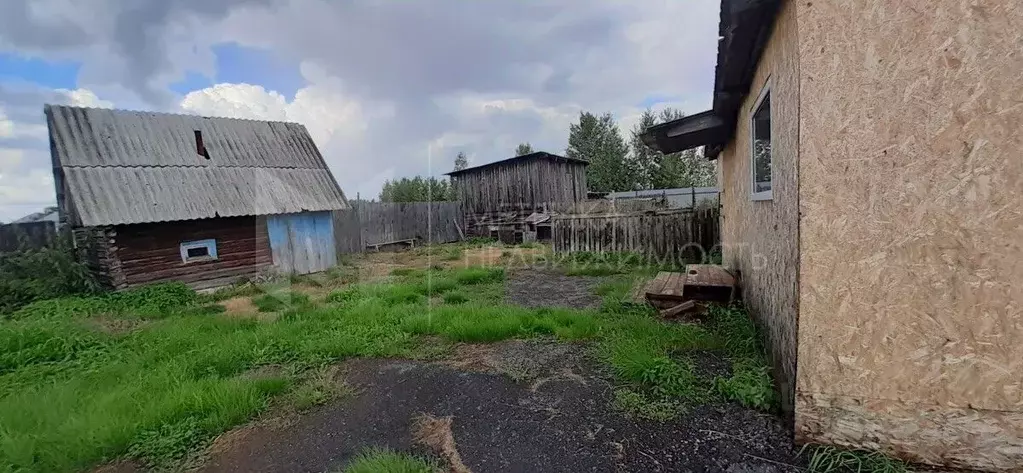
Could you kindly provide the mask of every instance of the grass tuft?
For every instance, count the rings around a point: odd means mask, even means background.
[[[458,291],[451,291],[453,292],[448,292],[443,295],[443,301],[448,304],[461,304],[469,301],[469,297],[465,293]]]
[[[893,473],[904,473],[909,471],[905,463],[887,456],[879,452],[841,449],[831,446],[808,446],[803,449],[809,448],[813,451],[809,460],[808,471],[812,473],[843,473],[850,472]]]
[[[311,306],[310,297],[304,293],[292,291],[281,291],[283,292],[267,293],[251,300],[260,312],[279,312],[294,309],[304,309]]]
[[[611,404],[614,408],[634,417],[661,422],[670,421],[686,411],[678,402],[667,400],[651,399],[642,393],[626,388],[619,388],[614,390],[614,398]]]
[[[356,456],[347,467],[338,473],[433,473],[441,470],[436,463],[420,457],[384,449],[368,449]]]
[[[458,270],[454,273],[455,280],[460,284],[470,285],[473,284],[481,284],[500,281],[504,280],[505,272],[503,268],[493,268],[471,267]]]

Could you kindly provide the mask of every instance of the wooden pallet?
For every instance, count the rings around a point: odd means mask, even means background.
[[[632,295],[634,301],[638,303],[646,302],[659,310],[669,309],[689,300],[700,301],[707,301],[728,302],[735,297],[736,283],[736,278],[723,268],[716,265],[688,265],[685,273],[661,271],[652,279],[643,284],[638,284]]]
[[[645,300],[658,309],[666,309],[677,305],[684,302],[683,295],[683,291],[685,280],[685,275],[677,272],[670,272],[662,271],[657,274],[655,278],[648,282],[644,290],[644,296]]]

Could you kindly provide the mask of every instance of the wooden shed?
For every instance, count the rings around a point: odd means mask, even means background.
[[[649,128],[642,139],[664,153],[705,145],[709,157],[719,160],[724,263],[741,271],[745,303],[765,330],[786,410],[792,411],[797,440],[879,450],[911,460],[944,466],[1013,471],[1023,470],[1023,237],[1023,132],[1023,54],[1023,3],[1010,1],[961,2],[957,0],[806,2],[770,0],[723,0],[712,110]]]
[[[49,132],[57,201],[62,221],[70,225],[81,253],[103,282],[116,289],[161,281],[178,280],[199,288],[222,285],[272,266],[285,273],[319,272],[337,264],[331,211],[348,208],[348,203],[304,126],[290,123],[47,105],[45,111]]]
[[[448,173],[466,214],[467,233],[474,235],[489,235],[508,234],[521,240],[522,232],[539,232],[541,237],[549,236],[549,218],[544,218],[551,213],[564,211],[587,198],[586,167],[589,162],[544,152],[536,152]]]

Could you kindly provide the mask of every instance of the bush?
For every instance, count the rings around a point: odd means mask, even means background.
[[[101,288],[85,266],[77,261],[69,241],[62,240],[54,247],[5,253],[0,253],[0,314],[10,313],[32,302],[72,295],[90,294],[98,292]]]
[[[202,301],[192,289],[180,282],[173,282],[145,286],[121,292],[92,296],[74,296],[43,300],[32,303],[21,308],[10,315],[11,318],[19,319],[32,318],[61,318],[102,314],[121,315],[129,315],[147,318],[156,318],[171,314],[178,310]]]

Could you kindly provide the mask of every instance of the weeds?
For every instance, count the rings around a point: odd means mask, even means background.
[[[443,254],[441,259],[445,261],[455,261],[461,259],[463,253],[463,249],[458,247],[451,247],[446,250]]]
[[[77,261],[69,236],[63,234],[54,247],[5,253],[0,253],[0,314],[10,313],[32,302],[70,295],[94,294],[100,290],[100,286],[85,266]]]
[[[604,297],[603,313],[615,315],[597,345],[598,357],[608,365],[615,376],[631,394],[625,396],[629,402],[619,401],[616,406],[629,406],[627,411],[633,413],[657,412],[656,417],[682,412],[688,406],[715,400],[731,400],[747,406],[767,411],[777,408],[777,396],[756,327],[745,311],[734,307],[711,307],[708,327],[686,324],[666,324],[654,318],[649,307],[631,303],[628,292],[634,281],[630,278],[619,278],[600,285],[596,291]],[[698,375],[689,359],[672,355],[688,351],[723,349],[733,366],[732,376],[711,379]],[[645,408],[637,407],[636,403],[648,403]]]
[[[456,281],[460,284],[479,284],[501,281],[505,278],[505,272],[503,268],[493,268],[471,267],[458,270],[454,275]]]
[[[652,399],[647,398],[643,393],[626,388],[619,388],[614,390],[614,398],[612,402],[612,407],[631,415],[639,418],[662,422],[672,420],[686,410],[676,401]]]
[[[384,449],[368,449],[357,455],[347,467],[336,473],[432,473],[440,471],[439,466],[434,462],[419,457]]]
[[[279,312],[289,309],[300,308],[306,308],[311,305],[309,296],[301,292],[289,291],[274,293],[267,293],[251,300],[260,312]]]
[[[805,446],[803,450],[809,447],[812,451],[809,462],[808,471],[815,473],[842,473],[851,472],[892,473],[904,473],[909,471],[907,465],[879,452],[856,450],[845,450],[830,446]]]
[[[323,404],[330,400],[347,396],[352,394],[351,388],[338,378],[336,370],[328,366],[312,370],[306,375],[306,379],[291,390],[287,396],[289,405],[300,411],[306,410],[315,406]]]
[[[453,292],[448,292],[443,295],[443,301],[448,304],[460,304],[469,301],[469,297],[464,293],[459,291]]]
[[[348,357],[435,357],[442,343],[425,344],[417,335],[435,335],[451,342],[483,342],[539,336],[594,340],[594,351],[617,378],[614,406],[646,418],[662,420],[676,416],[689,405],[707,399],[731,399],[762,408],[775,402],[755,329],[742,312],[732,308],[713,313],[709,327],[664,323],[652,317],[650,309],[627,301],[631,278],[618,277],[597,289],[605,299],[601,311],[526,308],[501,304],[504,271],[497,267],[408,273],[392,283],[356,284],[331,292],[322,305],[295,291],[267,289],[253,301],[261,310],[281,313],[272,321],[213,316],[209,300],[176,283],[99,296],[71,297],[31,303],[0,322],[0,412],[4,433],[0,438],[0,470],[77,471],[110,458],[126,455],[153,466],[171,465],[227,429],[266,409],[275,398],[302,410],[346,393],[324,368]],[[719,381],[702,379],[687,360],[672,357],[680,349],[724,349],[735,366],[735,376]],[[115,336],[89,328],[81,319],[97,315],[156,319],[133,331]],[[266,366],[281,367],[260,377],[250,373]],[[447,304],[428,305],[427,295],[439,295]]]

